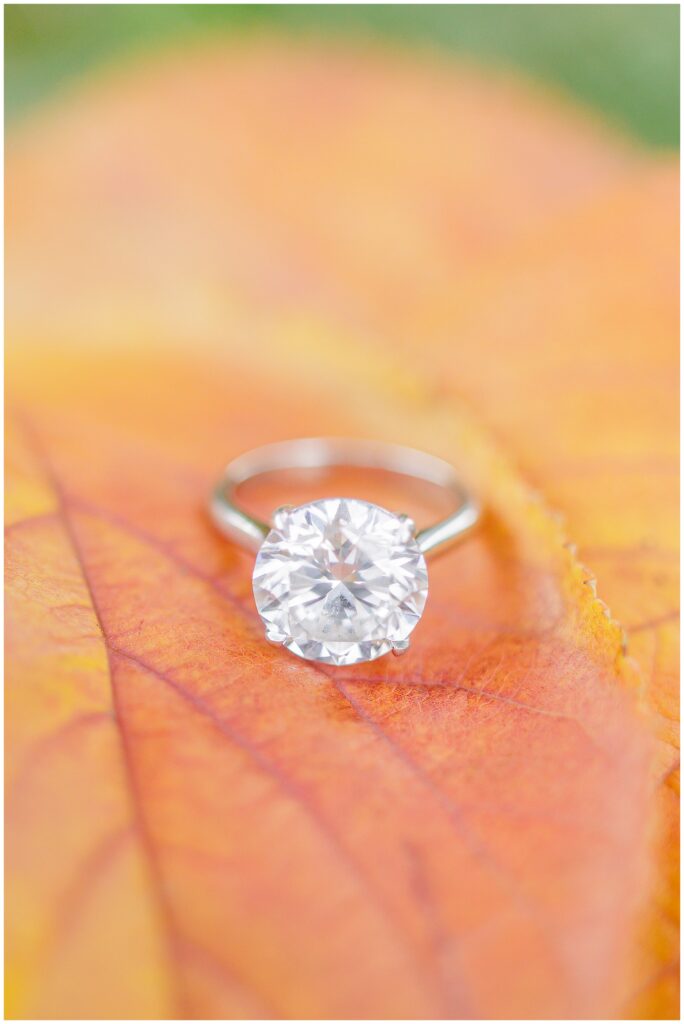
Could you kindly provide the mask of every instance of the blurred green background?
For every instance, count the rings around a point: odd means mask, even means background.
[[[9,117],[17,116],[80,74],[112,57],[203,34],[233,34],[278,29],[285,33],[320,34],[435,46],[444,50],[519,69],[536,78],[551,83],[603,112],[616,124],[652,146],[675,147],[678,143],[679,109],[679,8],[677,4],[609,5],[236,5],[37,5],[5,4],[5,62],[6,110]]]

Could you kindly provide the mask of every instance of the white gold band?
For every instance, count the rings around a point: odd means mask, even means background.
[[[247,452],[230,463],[213,493],[210,504],[212,518],[220,530],[236,543],[250,550],[258,551],[271,528],[270,524],[256,519],[240,508],[234,499],[237,488],[250,479],[276,471],[344,467],[374,468],[430,483],[446,491],[455,503],[454,511],[441,520],[416,533],[416,541],[422,553],[435,553],[457,542],[476,525],[480,514],[479,505],[462,484],[452,466],[438,457],[404,446],[375,441],[327,438],[309,438],[274,443]]]

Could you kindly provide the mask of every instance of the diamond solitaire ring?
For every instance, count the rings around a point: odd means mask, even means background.
[[[479,517],[479,507],[460,482],[453,468],[441,459],[406,447],[378,442],[319,438],[285,441],[250,451],[231,462],[213,493],[209,507],[214,522],[231,540],[257,553],[253,576],[253,590],[257,608],[266,628],[266,638],[303,659],[340,666],[373,660],[391,651],[399,655],[408,649],[410,635],[423,614],[429,589],[425,557],[455,542],[472,529]],[[237,487],[256,476],[284,470],[322,470],[347,466],[387,471],[434,485],[446,491],[453,503],[453,511],[441,521],[418,531],[409,517],[357,498],[327,497],[294,507],[282,506],[275,511],[270,524],[252,517],[235,502]]]

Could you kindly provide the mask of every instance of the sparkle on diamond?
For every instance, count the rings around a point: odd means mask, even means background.
[[[316,501],[282,513],[258,553],[253,578],[255,600],[269,637],[301,657],[339,665],[371,660],[391,650],[393,641],[405,641],[421,617],[427,596],[427,574],[423,555],[404,520],[377,505],[354,499],[333,498]]]

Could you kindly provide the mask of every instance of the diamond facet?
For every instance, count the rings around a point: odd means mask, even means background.
[[[405,517],[398,516],[374,504],[356,499],[330,498],[279,511],[277,524],[270,532],[259,550],[252,578],[257,608],[266,626],[268,639],[282,644],[301,658],[342,666],[372,660],[394,649],[405,650],[408,638],[423,613],[428,590],[426,563]]]

